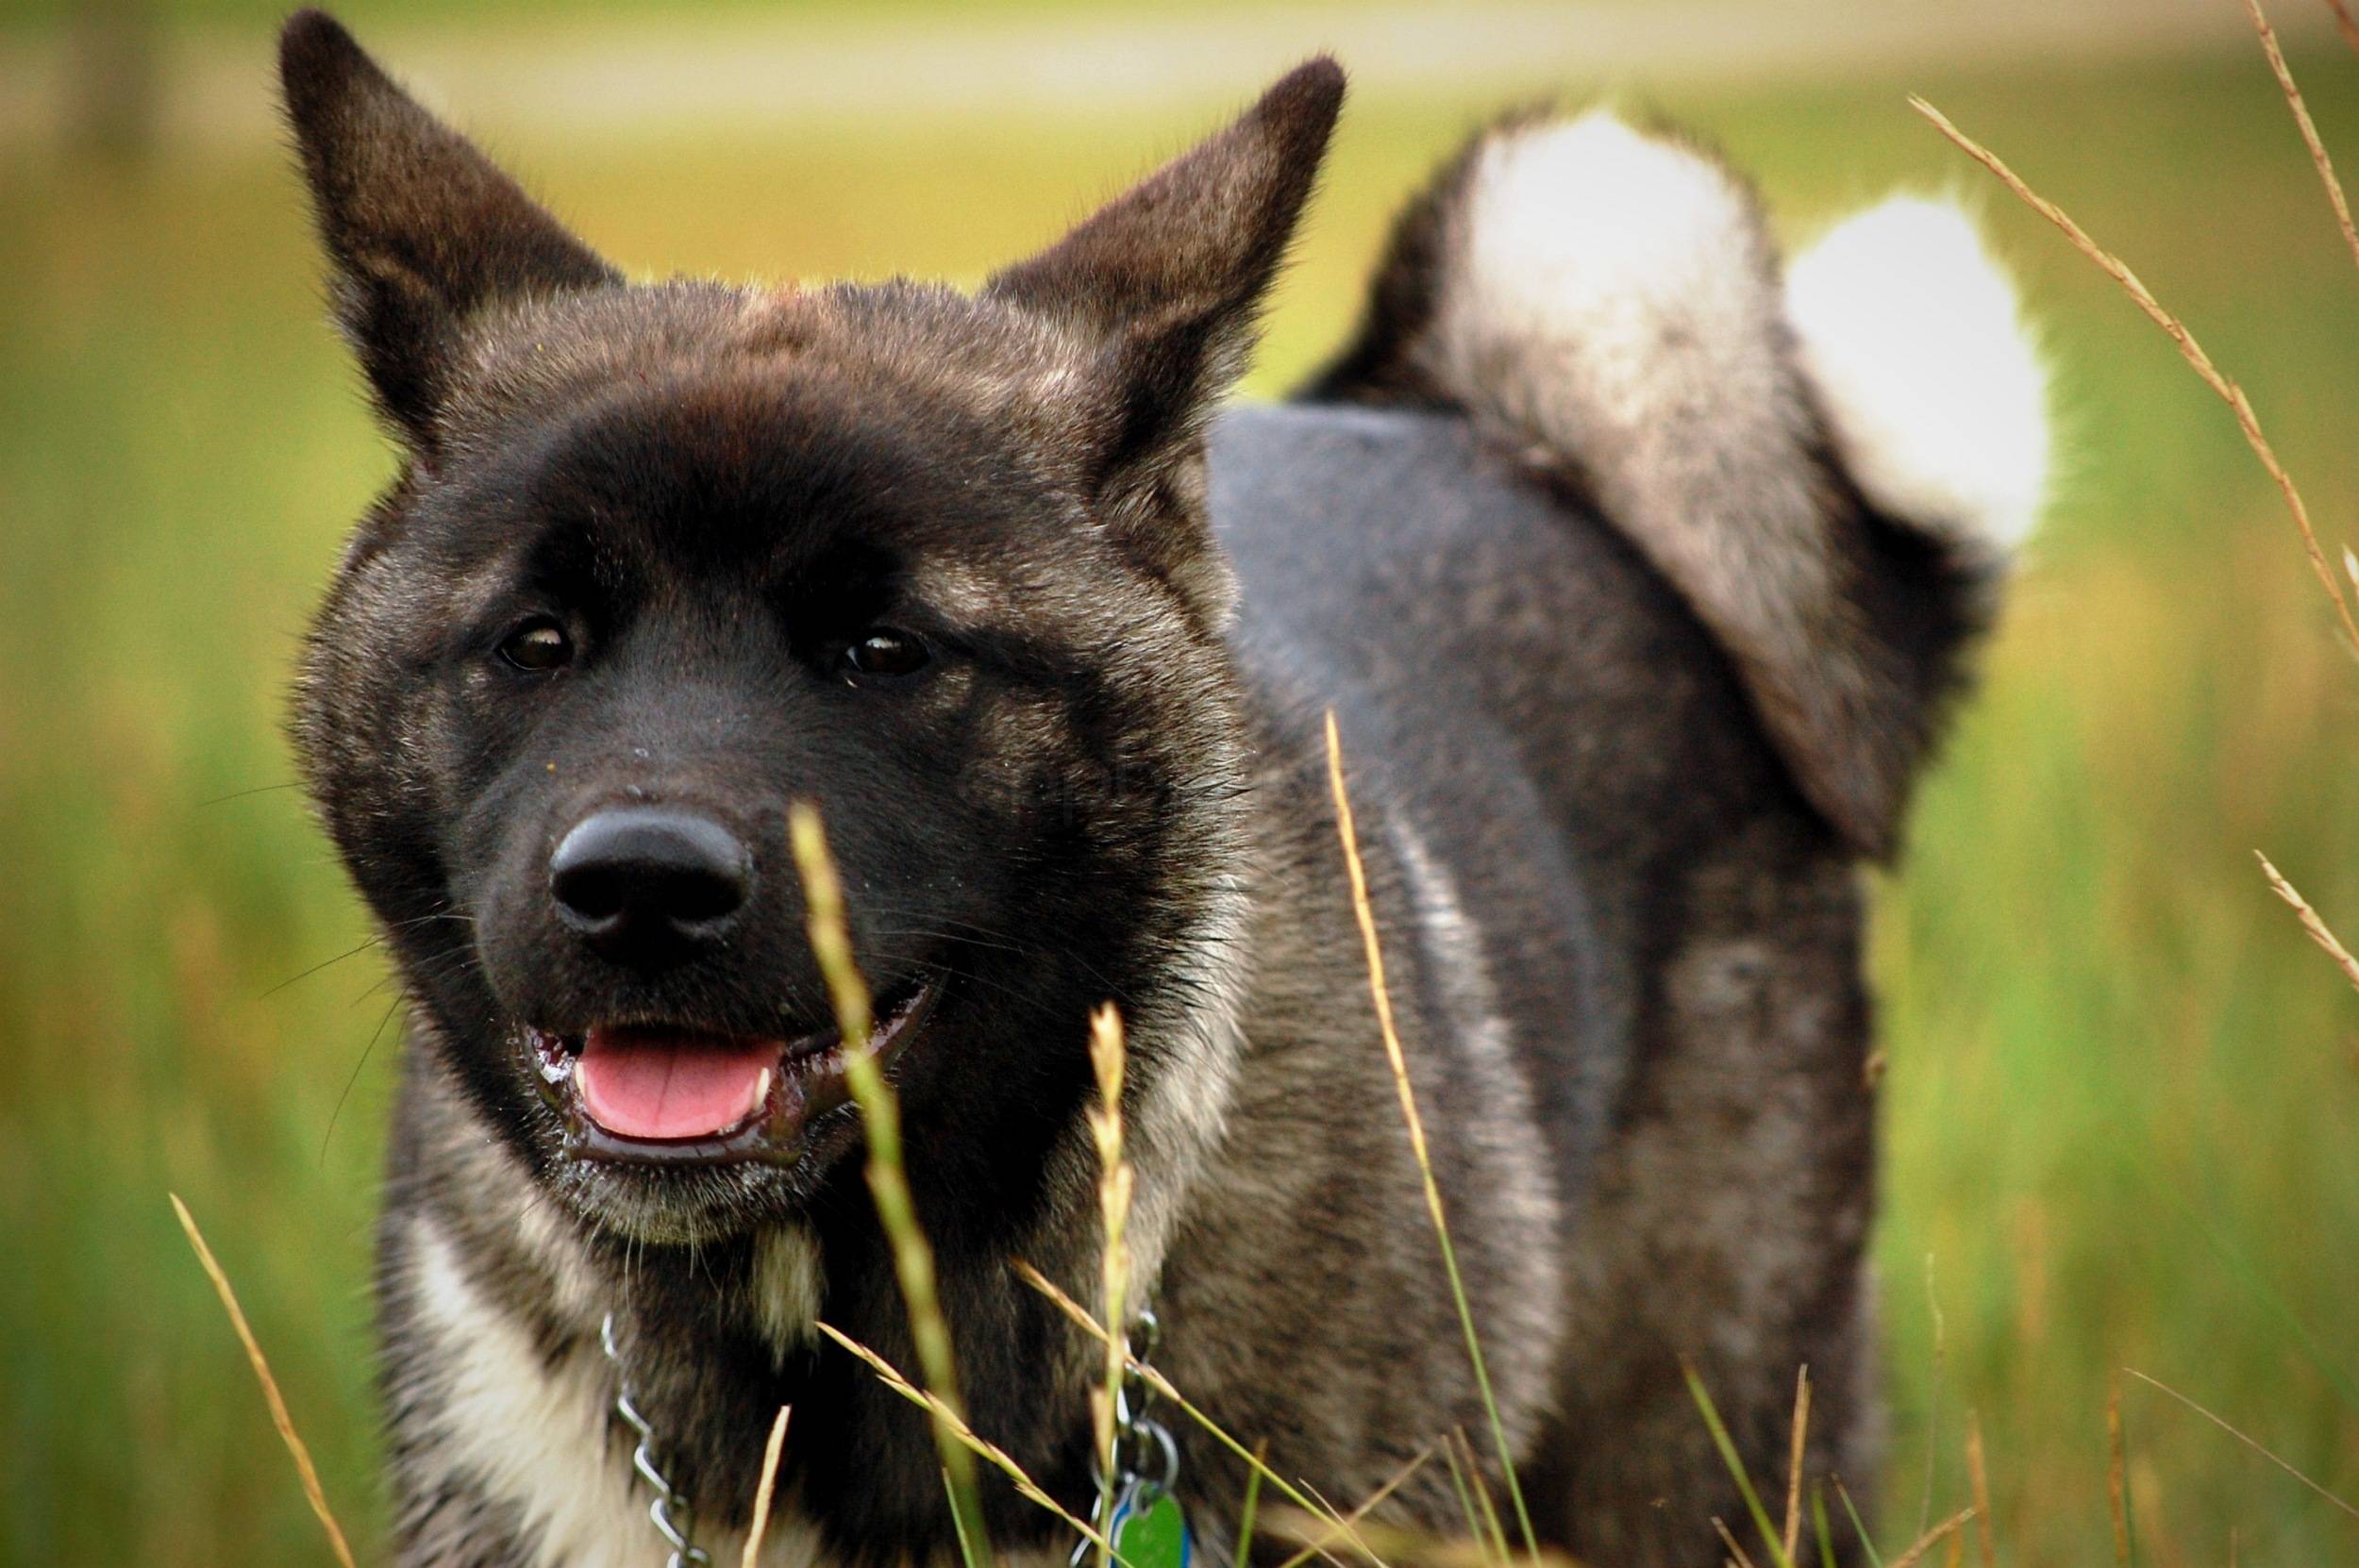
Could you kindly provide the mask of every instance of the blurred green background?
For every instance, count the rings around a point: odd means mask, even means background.
[[[2358,938],[2359,672],[2336,647],[2285,515],[2224,411],[2114,289],[1907,111],[1904,92],[1926,93],[2127,258],[2248,388],[2335,548],[2359,504],[2359,282],[2275,89],[2233,4],[1651,6],[1377,11],[1332,3],[1115,13],[1052,0],[986,13],[939,1],[782,13],[772,8],[364,2],[363,38],[484,137],[607,253],[640,270],[797,276],[907,271],[965,278],[1036,243],[1323,39],[1359,68],[1359,87],[1252,389],[1278,390],[1339,339],[1386,216],[1485,108],[1548,87],[1664,108],[1722,140],[1798,239],[1895,184],[1966,192],[2019,273],[2054,354],[2066,473],[1960,734],[1922,796],[1906,867],[1882,882],[1874,954],[1889,1053],[1882,1262],[1894,1411],[1880,1534],[1887,1551],[1965,1500],[1968,1413],[1986,1435],[2002,1562],[2107,1562],[2107,1380],[2129,1365],[2187,1391],[2346,1496],[2359,1484],[2359,1007],[2261,881],[2256,847]],[[381,1127],[400,1030],[382,967],[365,925],[299,798],[276,724],[293,642],[348,524],[392,470],[322,313],[311,242],[263,96],[275,0],[196,0],[149,31],[76,25],[65,0],[0,12],[0,1053],[18,1075],[0,1105],[0,1561],[187,1566],[326,1560],[247,1370],[165,1204],[184,1193],[230,1270],[366,1561],[379,1539],[365,1287]],[[2359,1525],[2141,1384],[2123,1398],[2142,1561],[2314,1564],[2359,1560]],[[2287,0],[2299,72],[2329,142],[2359,168],[2359,58]]]

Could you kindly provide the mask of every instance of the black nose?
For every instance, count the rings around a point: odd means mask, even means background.
[[[710,817],[674,808],[634,807],[597,810],[568,831],[550,859],[550,888],[561,918],[603,955],[620,961],[657,962],[674,959],[721,937],[747,899],[753,877],[751,857],[737,836]]]

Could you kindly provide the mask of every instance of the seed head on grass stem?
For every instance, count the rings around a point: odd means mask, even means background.
[[[1116,1408],[1128,1360],[1129,1289],[1131,1263],[1126,1227],[1132,1200],[1133,1172],[1124,1156],[1121,1100],[1125,1068],[1125,1039],[1119,1013],[1110,1003],[1096,1010],[1091,1021],[1090,1054],[1100,1099],[1088,1116],[1100,1162],[1100,1205],[1104,1235],[1103,1255],[1104,1322],[1110,1330],[1105,1341],[1104,1386],[1092,1398],[1096,1450],[1101,1461],[1099,1520],[1112,1518],[1115,1476]],[[1111,1542],[1100,1541],[1098,1568],[1109,1568]]]
[[[2278,488],[2296,525],[2314,571],[2334,607],[2348,647],[2359,654],[2359,626],[2319,544],[2301,494],[2261,429],[2256,414],[2242,388],[2220,372],[2183,322],[2162,306],[2128,265],[2095,242],[2069,215],[2033,191],[2004,161],[1965,133],[1924,99],[1911,96],[1908,103],[1948,139],[1993,174],[2008,190],[2060,230],[2071,243],[2126,292],[2140,309],[2170,337],[2183,358],[2211,390],[2229,405],[2247,442]]]
[[[2303,928],[2316,943],[2330,956],[2355,987],[2359,987],[2359,961],[2343,945],[2305,899],[2265,856],[2256,851],[2256,856],[2273,891],[2292,909]]]
[[[2340,229],[2355,263],[2359,263],[2359,228],[2355,228],[2350,207],[2330,157],[2284,56],[2276,35],[2257,0],[2244,0],[2246,8],[2306,148],[2318,174]]]
[[[929,1390],[937,1447],[950,1480],[951,1502],[979,1563],[988,1568],[992,1559],[981,1530],[980,1502],[971,1455],[957,1434],[964,1426],[950,1334],[939,1302],[933,1256],[917,1220],[904,1165],[897,1103],[871,1050],[873,1020],[869,992],[854,961],[841,887],[817,810],[797,801],[790,809],[790,839],[807,906],[810,938],[836,1013],[846,1085],[862,1116],[867,1151],[866,1178],[892,1251],[896,1276],[908,1309],[919,1366]]]
[[[1498,1460],[1529,1556],[1539,1557],[1536,1537],[1521,1490],[1451,1241],[1440,1190],[1434,1175],[1420,1115],[1396,1026],[1385,977],[1380,943],[1359,848],[1343,763],[1337,723],[1332,709],[1326,714],[1325,730],[1330,784],[1354,909],[1364,945],[1370,984],[1382,1043],[1395,1080],[1429,1209],[1480,1393],[1491,1427]]]

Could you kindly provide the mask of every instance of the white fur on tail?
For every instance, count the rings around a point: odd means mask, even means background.
[[[1391,293],[1423,291],[1427,314],[1372,313],[1370,332],[1402,331],[1398,342],[1363,341],[1379,396],[1409,388],[1441,399],[1583,486],[1598,510],[1677,589],[1730,656],[1765,727],[1806,795],[1857,850],[1881,856],[1894,848],[1910,783],[1962,675],[1959,659],[1992,610],[1995,570],[2037,517],[2048,469],[2045,381],[2006,282],[1955,210],[1922,201],[1892,202],[1841,226],[1784,275],[1764,214],[1745,183],[1695,146],[1596,113],[1507,124],[1485,134],[1405,224],[1387,273]],[[1894,526],[1941,547],[1929,554],[1902,547]]]
[[[2046,495],[2050,456],[2046,372],[2008,277],[1989,256],[1972,223],[1951,203],[1898,196],[1845,221],[1790,264],[1786,283],[1788,315],[1842,459],[1867,499],[1891,515],[2003,549],[2020,543],[2034,527]]]

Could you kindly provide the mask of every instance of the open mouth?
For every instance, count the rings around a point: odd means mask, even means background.
[[[833,1026],[795,1038],[734,1035],[658,1024],[595,1026],[577,1034],[528,1026],[524,1030],[538,1065],[544,1099],[561,1119],[565,1158],[641,1164],[792,1163],[803,1154],[803,1131],[814,1118],[849,1101],[843,1039]],[[891,998],[878,1010],[868,1046],[887,1067],[930,1008],[937,988],[927,982]]]

